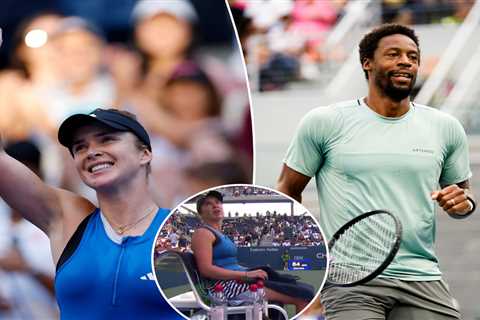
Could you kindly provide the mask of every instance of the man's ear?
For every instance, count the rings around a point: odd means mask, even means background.
[[[366,72],[371,71],[372,68],[371,64],[371,60],[369,58],[365,58],[362,63],[362,69]]]

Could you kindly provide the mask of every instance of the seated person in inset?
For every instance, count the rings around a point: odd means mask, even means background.
[[[197,211],[203,223],[194,233],[192,237],[192,248],[199,271],[202,277],[209,279],[208,290],[210,294],[217,283],[222,283],[227,300],[240,301],[244,299],[248,301],[249,280],[260,279],[266,280],[265,285],[266,300],[295,305],[297,314],[314,298],[313,290],[310,286],[296,282],[290,278],[281,276],[268,267],[250,269],[239,265],[237,258],[237,248],[233,242],[221,232],[224,215],[223,208],[223,195],[216,191],[210,191],[197,200]]]

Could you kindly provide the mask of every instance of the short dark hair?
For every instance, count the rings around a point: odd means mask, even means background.
[[[363,68],[363,62],[367,59],[372,59],[376,50],[378,46],[379,41],[383,38],[390,35],[399,34],[404,35],[408,37],[413,40],[419,50],[419,41],[413,29],[403,25],[397,24],[383,24],[366,34],[362,39],[359,44],[359,50],[360,62]],[[368,73],[364,69],[365,76],[368,80]]]

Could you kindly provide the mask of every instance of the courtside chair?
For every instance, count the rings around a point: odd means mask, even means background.
[[[191,291],[180,294],[168,299],[171,304],[181,311],[199,311],[204,314],[209,312],[211,308],[207,292],[204,286],[204,282],[198,270],[195,259],[193,254],[189,252],[164,251],[156,258],[164,265],[169,264],[169,271],[173,268],[178,271],[179,263],[184,270],[190,286]],[[251,304],[243,306],[228,306],[226,310],[228,315],[239,314],[244,314],[252,308]],[[272,309],[276,310],[287,320],[288,320],[288,313],[281,307],[274,304],[267,304],[268,309]]]

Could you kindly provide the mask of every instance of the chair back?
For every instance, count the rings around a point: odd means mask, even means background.
[[[206,290],[203,286],[204,281],[199,272],[194,255],[190,252],[167,251],[160,254],[160,258],[162,255],[166,258],[171,259],[175,259],[180,262],[184,270],[190,286],[196,300],[202,309],[209,311],[210,308],[207,302],[208,300],[208,296]]]

